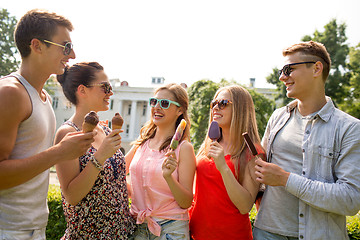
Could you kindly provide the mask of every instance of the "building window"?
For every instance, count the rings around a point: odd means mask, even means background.
[[[58,97],[54,97],[53,100],[53,104],[52,102],[53,109],[57,109],[58,107],[59,98]]]
[[[145,102],[143,106],[143,111],[142,115],[145,116],[146,115],[147,105]]]
[[[153,77],[152,79],[152,83],[155,83],[156,82],[156,78]]]
[[[131,105],[132,107],[131,103],[128,107],[128,115],[131,115]]]
[[[113,110],[114,100],[111,100],[110,103],[110,110]]]
[[[127,124],[126,127],[125,133],[128,135],[129,133],[129,124]]]

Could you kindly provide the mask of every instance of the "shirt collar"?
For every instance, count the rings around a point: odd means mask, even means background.
[[[318,117],[322,119],[322,120],[326,122],[328,121],[335,110],[335,107],[331,98],[327,96],[326,95],[326,99],[327,103],[320,109],[318,113],[314,115],[314,118]],[[290,113],[291,112],[297,107],[298,101],[299,100],[295,100],[286,105],[286,111]]]

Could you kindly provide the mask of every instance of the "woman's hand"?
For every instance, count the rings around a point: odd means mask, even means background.
[[[110,134],[105,137],[101,145],[95,154],[95,158],[102,164],[106,161],[105,160],[113,156],[117,150],[121,147],[121,136],[118,134],[124,131],[121,129],[114,129]]]
[[[163,176],[165,179],[170,177],[173,172],[174,172],[178,165],[178,160],[177,162],[176,156],[174,151],[170,151],[164,155],[168,157],[163,161],[162,168]]]
[[[225,160],[223,147],[216,141],[213,141],[210,145],[210,147],[207,157],[212,158],[213,158],[214,161],[217,168],[220,172],[225,168],[227,168],[227,165]]]

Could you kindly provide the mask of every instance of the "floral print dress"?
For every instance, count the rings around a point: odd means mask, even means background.
[[[63,195],[62,197],[64,213],[67,224],[67,228],[62,239],[127,239],[133,233],[135,226],[135,221],[130,214],[126,178],[125,157],[119,149],[113,156],[105,161],[103,170],[101,170],[94,185],[88,194],[75,206],[67,203]],[[96,151],[95,147],[91,147],[86,154],[79,158],[80,172],[85,168],[87,164],[92,164],[89,160],[91,155],[93,155]],[[79,132],[79,128],[73,123],[68,121],[64,123],[73,127]],[[111,132],[108,127],[102,126],[107,136]]]

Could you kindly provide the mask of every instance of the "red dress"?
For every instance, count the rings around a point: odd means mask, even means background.
[[[217,169],[214,161],[209,159],[205,155],[197,159],[197,166],[195,194],[193,205],[189,212],[190,216],[190,229],[191,235],[194,240],[213,240],[225,239],[229,240],[234,239],[238,240],[241,239],[253,239],[252,234],[252,229],[248,214],[241,214],[234,204],[233,204],[228,195],[220,173]],[[235,176],[235,168],[228,154],[225,158],[227,164]]]

